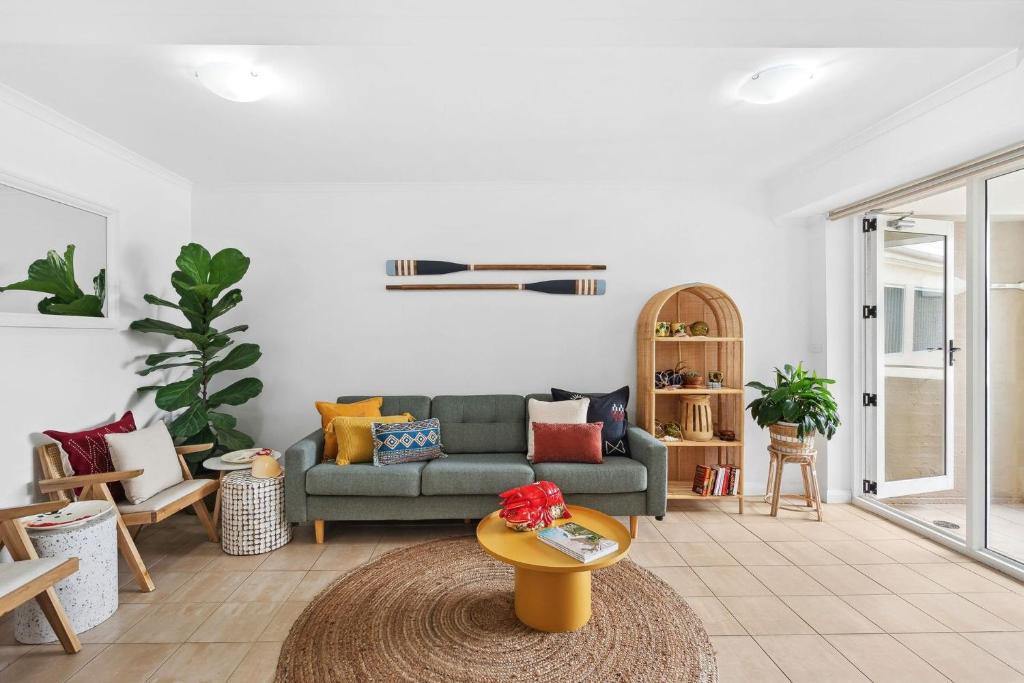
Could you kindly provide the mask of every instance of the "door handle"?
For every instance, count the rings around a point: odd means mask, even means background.
[[[949,353],[948,351],[949,359],[949,365],[953,367],[955,360],[955,353],[963,349],[961,347],[955,346],[952,338],[949,342]]]

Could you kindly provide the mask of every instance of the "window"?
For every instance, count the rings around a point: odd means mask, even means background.
[[[885,333],[884,351],[886,354],[899,353],[903,352],[904,336],[903,330],[904,322],[904,295],[905,291],[903,287],[885,286],[884,291]]]
[[[915,288],[914,295],[913,346],[913,351],[919,351],[940,349],[944,348],[944,296],[942,291],[922,288]]]

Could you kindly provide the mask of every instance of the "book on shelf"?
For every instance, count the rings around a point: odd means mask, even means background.
[[[736,495],[738,490],[740,469],[732,465],[701,465],[696,466],[692,490],[696,494],[707,497],[712,496],[727,496]]]
[[[569,522],[559,526],[546,528],[538,532],[537,536],[540,540],[582,563],[586,564],[611,554],[618,550],[618,543],[574,522]]]

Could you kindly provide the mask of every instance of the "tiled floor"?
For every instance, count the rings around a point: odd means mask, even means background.
[[[703,620],[719,657],[720,681],[954,681],[1024,681],[1024,585],[848,504],[826,506],[824,523],[813,522],[808,514],[783,511],[776,520],[767,516],[767,506],[750,501],[746,515],[736,515],[734,503],[693,502],[675,506],[662,523],[644,519],[630,555],[677,589]],[[129,579],[123,586],[120,609],[112,619],[82,635],[83,652],[69,657],[53,646],[24,646],[14,643],[11,615],[0,621],[0,681],[241,681],[252,683],[271,680],[281,641],[304,605],[338,574],[395,547],[436,537],[470,533],[466,525],[360,526],[328,525],[328,544],[314,546],[309,528],[300,528],[293,543],[267,556],[230,558],[205,540],[194,518],[182,516],[141,534],[139,546],[150,564],[158,589],[149,595],[135,592]]]
[[[991,506],[989,517],[989,547],[993,550],[1014,559],[1024,560],[1024,504],[997,503]],[[966,527],[966,507],[963,503],[947,502],[920,503],[909,497],[900,499],[882,501],[907,514],[929,524],[939,521],[947,521],[958,525],[960,529],[950,530],[954,535],[964,538]]]

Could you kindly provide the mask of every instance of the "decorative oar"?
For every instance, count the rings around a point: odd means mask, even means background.
[[[426,260],[387,260],[386,265],[386,271],[389,276],[438,275],[464,271],[549,271],[572,270],[606,270],[606,265],[578,264],[464,264],[444,261]]]
[[[583,279],[585,280],[553,280],[528,283],[513,283],[503,284],[499,283],[429,284],[416,284],[386,285],[386,290],[401,291],[471,290],[525,290],[553,294],[582,295],[601,295],[605,293],[606,284],[604,280]]]

